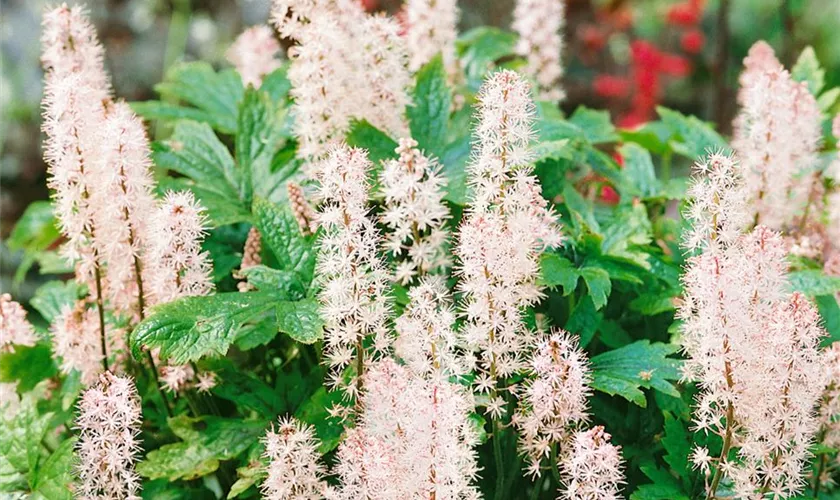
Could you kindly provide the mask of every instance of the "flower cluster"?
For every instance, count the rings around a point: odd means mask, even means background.
[[[408,0],[404,7],[406,30],[405,36],[409,57],[409,70],[416,71],[438,54],[442,55],[444,65],[450,75],[456,74],[458,63],[455,52],[455,42],[457,38],[457,26],[460,15],[456,0]]]
[[[95,249],[107,264],[105,271],[108,292],[107,297],[116,311],[128,315],[140,316],[139,306],[140,284],[143,280],[138,278],[138,274],[146,272],[148,267],[141,259],[145,246],[150,243],[147,224],[155,202],[152,192],[155,186],[151,173],[150,148],[143,124],[126,102],[118,102],[108,107],[101,132],[99,155],[102,163],[95,171],[100,177],[90,195],[90,201],[97,209],[96,234],[94,240]]]
[[[519,395],[520,399],[520,408],[515,420],[520,430],[520,448],[529,461],[528,473],[539,477],[541,460],[549,455],[551,445],[563,442],[568,438],[574,426],[585,422],[588,418],[588,400],[591,377],[587,358],[577,345],[577,341],[566,332],[560,331],[539,340],[530,360],[530,367],[533,377]]]
[[[275,57],[281,48],[270,27],[265,25],[251,26],[238,36],[226,53],[227,60],[235,67],[242,77],[244,85],[251,85],[259,89],[264,77],[280,67],[280,61]]]
[[[151,244],[148,250],[149,260],[157,264],[149,275],[150,294],[155,303],[164,303],[182,297],[208,294],[212,291],[211,266],[208,253],[201,251],[201,245],[206,229],[206,218],[203,208],[189,191],[177,192],[169,191],[153,213],[149,226]]]
[[[281,418],[278,427],[267,432],[264,441],[265,447],[264,458],[268,459],[267,476],[261,487],[263,498],[270,500],[284,500],[288,499],[313,500],[332,497],[331,489],[324,480],[325,468],[319,462],[320,455],[317,450],[319,444],[312,427],[301,423],[292,418]]]
[[[515,50],[527,59],[527,65],[524,70],[528,74],[533,76],[538,85],[540,100],[557,101],[565,97],[560,82],[563,72],[561,57],[563,49],[563,38],[561,33],[565,23],[565,6],[563,1],[551,0],[517,0],[513,15],[514,19],[511,27],[519,34],[519,40]]]
[[[297,43],[288,51],[291,64],[288,75],[292,85],[291,94],[294,98],[295,132],[300,143],[298,153],[302,158],[315,159],[321,158],[340,141],[349,126],[351,118],[365,119],[379,128],[394,135],[403,135],[407,130],[403,111],[409,100],[406,89],[410,80],[407,67],[408,59],[404,41],[399,35],[399,25],[391,18],[366,15],[359,4],[350,0],[329,1],[274,0],[271,19],[281,36]]]
[[[454,327],[455,321],[455,313],[449,292],[443,279],[437,276],[427,276],[409,290],[409,303],[403,313],[395,322],[395,329],[398,335],[394,345],[395,353],[411,371],[419,376],[437,376],[462,375],[468,371],[460,349],[462,340]]]
[[[61,359],[60,368],[66,374],[76,369],[81,375],[81,379],[84,384],[90,384],[95,382],[104,365],[103,360],[113,359],[115,355],[120,355],[123,350],[122,330],[108,327],[103,338],[98,310],[86,300],[81,300],[72,305],[64,306],[51,328],[53,354]]]
[[[529,165],[532,154],[530,148],[534,111],[529,85],[515,72],[504,70],[491,75],[482,86],[478,96],[478,123],[475,133],[474,157],[468,167],[471,199],[460,230],[456,254],[459,260],[457,273],[460,278],[458,288],[463,293],[464,339],[471,349],[480,353],[478,382],[480,388],[494,392],[497,377],[506,377],[523,368],[523,355],[530,336],[522,321],[522,309],[535,303],[542,295],[537,283],[539,254],[546,248],[558,245],[561,239],[555,216],[542,196],[540,186]]]
[[[756,221],[777,230],[788,227],[796,215],[802,213],[810,190],[807,175],[814,166],[821,138],[821,114],[815,98],[809,91],[806,82],[796,82],[775,58],[770,47],[760,41],[751,50],[745,62],[745,70],[741,78],[742,88],[739,94],[740,112],[734,123],[735,128],[733,145],[741,159],[749,200],[754,207],[753,214]]]
[[[688,242],[703,252],[690,258],[683,279],[685,294],[677,316],[683,320],[683,348],[688,358],[684,365],[685,378],[699,382],[701,389],[694,412],[694,425],[699,431],[716,433],[725,440],[720,459],[711,459],[707,450],[698,448],[693,455],[695,465],[707,471],[711,463],[717,469],[709,490],[715,490],[724,473],[730,478],[739,497],[751,497],[758,493],[771,492],[786,499],[802,489],[802,470],[816,426],[813,410],[822,390],[823,367],[818,350],[819,339],[824,335],[816,309],[800,294],[787,292],[785,249],[780,235],[761,225],[745,235],[737,233],[741,216],[722,217],[719,204],[728,203],[727,184],[739,192],[741,181],[731,159],[713,154],[708,162],[698,165],[698,180],[692,192],[697,198],[689,214],[698,236]],[[737,447],[739,453],[733,458],[728,454],[730,447]],[[722,176],[732,176],[727,183],[714,178]]]
[[[0,294],[0,353],[5,352],[14,352],[14,345],[25,346],[33,346],[38,340],[33,328],[26,318],[27,314],[26,310],[17,302],[13,301],[9,294]]]
[[[79,463],[77,469],[80,482],[77,493],[80,498],[108,498],[139,499],[141,482],[133,467],[140,444],[138,437],[141,414],[140,401],[133,380],[105,372],[100,377],[99,383],[84,392],[79,403],[79,413],[76,423],[80,433],[77,448]]]
[[[306,199],[304,192],[301,186],[294,182],[289,182],[287,185],[288,198],[291,209],[300,230],[305,235],[309,235],[314,234],[317,230],[316,214]]]
[[[361,402],[363,410],[357,423],[339,447],[336,471],[341,478],[341,498],[446,498],[459,499],[476,498],[478,492],[472,484],[478,471],[473,447],[477,437],[468,417],[474,403],[465,388],[441,379],[421,379],[389,357],[374,363],[366,373]]]
[[[372,165],[365,151],[341,145],[333,149],[319,167],[319,196],[323,200],[318,213],[319,223],[323,229],[316,268],[316,275],[321,287],[319,298],[325,325],[326,354],[333,369],[333,384],[341,386],[341,371],[355,360],[358,367],[364,367],[365,339],[373,336],[373,350],[380,353],[389,349],[391,341],[388,326],[390,307],[388,292],[390,277],[378,252],[381,238],[368,211],[368,187],[366,177]],[[357,378],[362,376],[361,369],[357,369]]]
[[[244,271],[250,268],[260,265],[262,262],[261,249],[262,251],[262,241],[261,234],[256,227],[252,227],[249,231],[243,249],[243,255],[239,269],[234,273],[234,277],[241,280],[245,279]],[[242,281],[237,284],[239,291],[244,292],[249,290],[253,287],[249,283]]]
[[[574,434],[568,454],[564,455],[560,462],[561,473],[567,486],[566,490],[562,494],[563,500],[616,500],[620,498],[620,488],[624,481],[622,469],[623,463],[620,452],[620,448],[610,443],[610,434],[606,433],[603,427],[598,426],[586,431],[582,431]]]
[[[400,158],[385,162],[380,177],[382,192],[385,197],[385,208],[380,218],[387,230],[385,236],[385,247],[395,258],[400,259],[396,271],[395,280],[403,284],[409,284],[415,277],[443,269],[451,264],[446,245],[449,235],[444,225],[449,216],[449,211],[443,201],[445,181],[440,172],[441,167],[436,160],[427,158],[417,147],[417,142],[409,138],[402,138],[396,151]]]

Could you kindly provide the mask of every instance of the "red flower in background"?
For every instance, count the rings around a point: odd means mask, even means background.
[[[698,29],[694,29],[683,33],[680,43],[683,50],[688,53],[694,55],[699,54],[702,50],[705,44],[705,35]]]

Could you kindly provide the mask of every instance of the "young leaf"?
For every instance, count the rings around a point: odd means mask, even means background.
[[[295,272],[303,285],[308,289],[314,273],[316,253],[314,246],[314,236],[303,236],[297,222],[287,205],[282,207],[263,199],[256,198],[252,206],[255,226],[260,230],[263,241],[277,259],[280,270]]]
[[[651,344],[649,340],[639,340],[627,346],[600,354],[592,358],[593,379],[592,388],[611,395],[618,395],[642,407],[646,407],[647,402],[643,392],[639,388],[651,388],[675,397],[679,397],[679,393],[669,380],[677,380],[681,377],[679,371],[680,361],[666,357],[680,350],[677,345],[658,343]]]
[[[383,132],[364,120],[359,121],[355,121],[351,124],[351,128],[346,137],[347,144],[354,147],[365,148],[368,152],[368,157],[374,165],[373,171],[368,174],[370,178],[374,178],[378,175],[379,163],[384,160],[396,158],[395,150],[399,144]]]
[[[232,134],[236,131],[238,103],[241,101],[244,91],[241,79],[235,70],[229,69],[216,73],[207,62],[189,62],[175,65],[168,70],[163,82],[154,87],[163,96],[177,99],[203,112],[202,121],[208,123],[215,129],[226,134]],[[142,114],[143,111],[155,111],[155,109],[145,109],[141,107],[137,112]],[[167,118],[164,116],[146,116],[146,118]]]
[[[603,269],[596,267],[585,267],[579,270],[580,274],[583,278],[587,286],[589,297],[591,297],[593,304],[596,310],[600,309],[605,306],[611,291],[611,283],[609,274]]]
[[[75,281],[71,280],[66,282],[54,281],[48,282],[38,288],[30,302],[34,309],[39,312],[47,323],[52,323],[59,315],[65,306],[71,306],[82,294],[84,290],[82,286],[78,284]]]
[[[674,135],[671,140],[671,146],[673,151],[694,161],[704,155],[710,150],[717,150],[728,149],[728,144],[722,137],[707,124],[693,116],[685,116],[678,112],[662,107],[657,107],[657,111],[665,125],[671,129]]]
[[[823,88],[825,83],[825,71],[821,66],[817,58],[813,47],[807,46],[801,53],[795,64],[791,70],[791,77],[798,82],[806,82],[810,93],[814,96],[818,96]]]
[[[564,296],[568,295],[576,289],[577,284],[580,273],[578,269],[574,267],[573,263],[567,259],[559,255],[551,253],[545,253],[540,257],[541,277],[541,283],[550,288],[558,286],[562,287]]]
[[[578,303],[572,312],[566,325],[566,331],[580,335],[579,343],[581,347],[586,347],[592,339],[600,324],[603,318],[603,314],[597,311],[590,296],[584,296]]]
[[[137,464],[136,469],[139,474],[150,479],[166,478],[170,481],[195,479],[211,473],[217,470],[221,461],[235,458],[254,444],[265,431],[266,422],[233,418],[229,419],[209,416],[194,418],[179,416],[169,420],[171,427],[184,441],[165,445],[148,453],[143,461]]]
[[[517,38],[515,34],[492,27],[477,27],[460,36],[456,43],[456,47],[460,60],[464,66],[469,86],[472,91],[477,91],[485,75],[494,62],[502,58],[513,54]]]
[[[627,179],[627,184],[619,186],[623,194],[633,197],[648,198],[655,197],[660,190],[659,182],[656,177],[652,160],[649,152],[636,144],[628,143],[620,147],[619,151],[624,159],[624,174]]]
[[[590,143],[595,144],[615,142],[619,138],[613,125],[608,111],[590,109],[584,106],[580,106],[569,119],[569,122],[579,127],[583,132],[585,137]]]
[[[417,141],[420,149],[438,158],[442,157],[446,143],[450,110],[452,103],[452,93],[447,84],[447,75],[440,53],[418,71],[416,84],[413,91],[413,106],[408,107],[406,113],[408,117],[411,131],[411,137]]]
[[[238,179],[241,184],[238,191],[246,206],[250,205],[253,195],[268,199],[285,199],[286,195],[285,182],[295,169],[282,169],[276,173],[272,169],[272,160],[290,135],[283,125],[284,117],[284,108],[277,106],[270,98],[267,93],[255,90],[251,86],[246,91],[239,110],[238,125],[235,141],[235,156],[240,174]]]
[[[173,181],[180,187],[187,187],[193,191],[208,211],[210,217],[218,226],[248,219],[248,207],[239,195],[244,182],[241,174],[227,148],[218,138],[207,124],[189,121],[177,122],[173,136],[167,141],[154,143],[152,156],[156,165],[176,172],[189,178],[190,184],[181,179]]]

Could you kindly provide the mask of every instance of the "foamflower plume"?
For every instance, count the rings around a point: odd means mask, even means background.
[[[265,25],[251,26],[241,33],[227,51],[225,55],[228,61],[235,67],[242,77],[244,86],[251,85],[259,89],[264,77],[280,67],[281,61],[276,57],[281,48],[271,28]]]
[[[114,375],[105,371],[99,378],[99,383],[84,392],[80,400],[76,422],[80,435],[76,447],[78,459],[77,472],[80,483],[76,493],[79,498],[140,499],[141,480],[133,468],[140,450],[139,430],[141,419],[140,401],[133,381],[129,378]]]
[[[563,48],[563,38],[562,33],[565,23],[565,0],[517,0],[513,15],[514,19],[511,27],[518,33],[519,39],[516,48],[517,53],[525,57],[527,62],[524,72],[536,79],[540,100],[557,101],[564,98],[564,92],[560,84],[560,80],[563,74],[561,59]]]
[[[699,244],[700,253],[689,258],[683,278],[685,293],[677,314],[682,321],[682,343],[687,359],[684,365],[684,378],[698,382],[700,388],[693,415],[695,430],[719,435],[723,441],[722,453],[716,459],[703,447],[696,448],[692,455],[694,465],[707,473],[707,498],[713,498],[724,475],[733,482],[737,497],[751,498],[769,493],[786,499],[800,493],[804,486],[803,469],[817,426],[814,410],[823,389],[823,361],[818,351],[819,341],[825,334],[816,310],[802,294],[788,292],[786,252],[780,235],[767,227],[758,226],[752,232],[737,234],[737,225],[727,229],[727,223],[743,220],[740,214],[720,212],[731,193],[718,191],[723,183],[713,180],[719,176],[728,177],[729,189],[740,192],[742,182],[731,158],[717,153],[698,165],[693,193],[697,198],[688,212],[696,233],[705,237],[688,240],[690,245]]]

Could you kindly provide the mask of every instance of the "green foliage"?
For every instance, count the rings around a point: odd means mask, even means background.
[[[452,94],[447,83],[447,77],[442,58],[439,54],[423,67],[417,74],[417,79],[413,92],[413,105],[407,109],[411,132],[411,137],[417,141],[420,149],[439,158],[444,154],[447,139],[450,110],[452,103]]]
[[[205,476],[217,470],[223,461],[234,459],[256,443],[268,425],[265,421],[220,418],[211,416],[194,418],[181,415],[169,420],[169,425],[173,432],[181,441],[163,446],[147,454],[145,459],[137,465],[136,471],[144,477],[151,479],[163,478],[173,481],[181,479],[190,480]]]
[[[30,204],[22,214],[13,228],[6,242],[11,251],[23,251],[23,261],[17,269],[13,280],[16,286],[20,284],[31,267],[39,258],[44,256],[47,251],[59,238],[60,234],[57,227],[57,223],[53,216],[52,206],[50,202],[44,201],[37,201]]]
[[[639,388],[654,389],[670,396],[680,397],[680,393],[669,381],[677,380],[681,377],[679,371],[680,361],[667,356],[678,352],[679,346],[660,343],[651,343],[647,340],[639,340],[630,345],[601,354],[591,359],[593,374],[593,389],[612,395],[618,395],[642,407],[648,406],[644,393]]]
[[[154,88],[164,97],[165,101],[150,101],[131,105],[136,112],[148,119],[159,119],[163,120],[186,119],[206,123],[220,132],[233,135],[237,129],[237,113],[238,105],[242,98],[244,90],[241,79],[234,70],[229,69],[216,73],[209,64],[202,62],[189,62],[173,66],[168,70],[163,82]]]

